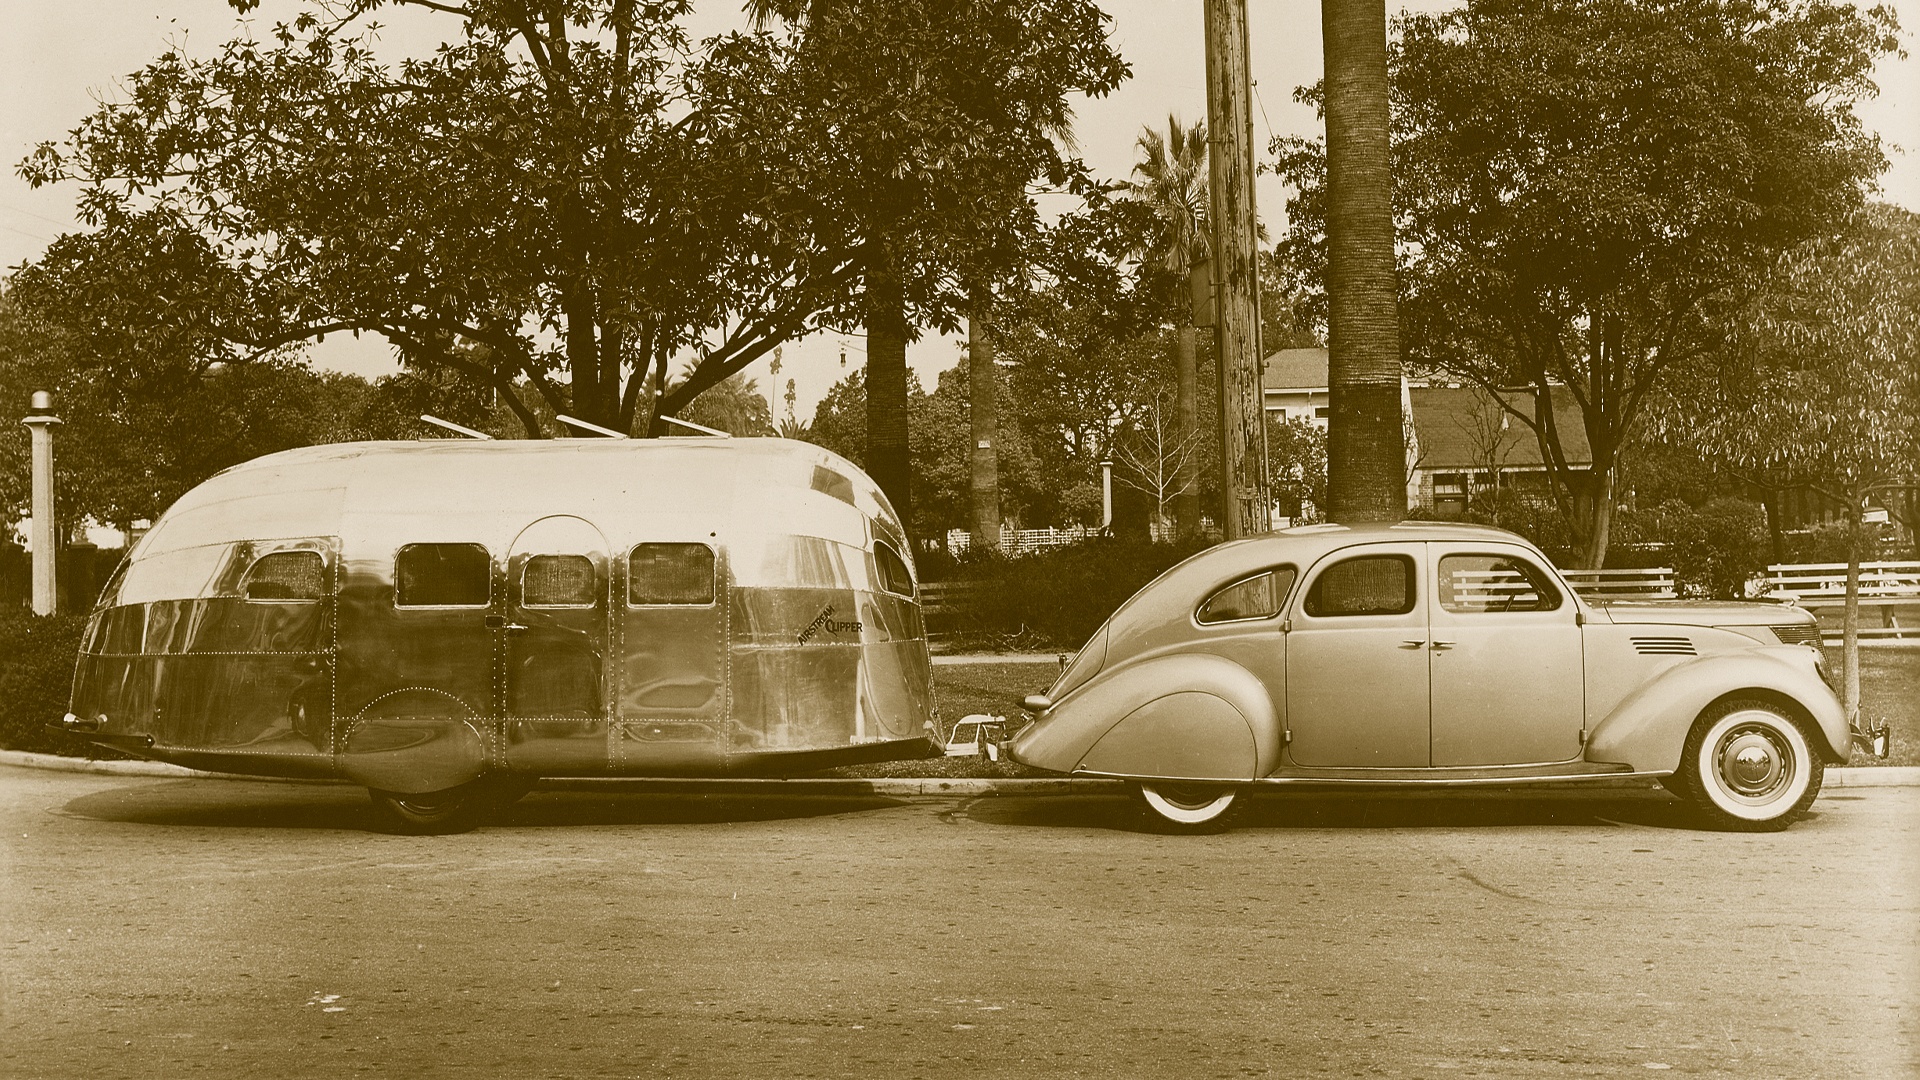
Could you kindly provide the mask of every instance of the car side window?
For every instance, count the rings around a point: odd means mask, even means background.
[[[1219,590],[1201,604],[1196,613],[1196,622],[1207,624],[1264,619],[1278,614],[1296,577],[1295,568],[1288,566],[1276,568],[1230,584]]]
[[[713,549],[701,543],[641,543],[632,548],[628,560],[628,604],[635,606],[660,605],[704,605],[713,603],[716,595],[716,563]]]
[[[395,605],[401,607],[487,607],[490,602],[492,567],[491,558],[485,546],[469,543],[423,543],[403,546],[395,557]]]
[[[1561,594],[1544,571],[1525,560],[1509,556],[1489,554],[1455,554],[1441,557],[1438,569],[1438,591],[1440,606],[1450,612],[1463,613],[1552,611],[1561,606]]]
[[[326,589],[324,560],[319,552],[309,550],[272,552],[256,560],[246,573],[241,592],[247,600],[309,602],[321,600]]]
[[[1411,556],[1392,554],[1362,556],[1338,562],[1321,572],[1310,587],[1303,606],[1306,615],[1317,617],[1398,615],[1411,612],[1416,604],[1414,561]]]

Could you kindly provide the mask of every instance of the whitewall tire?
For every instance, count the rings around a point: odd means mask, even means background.
[[[1135,794],[1160,825],[1175,831],[1207,831],[1218,828],[1224,823],[1239,794],[1238,787],[1227,785],[1162,781],[1141,781],[1134,785]]]
[[[1697,720],[1685,745],[1679,770],[1671,783],[1713,826],[1734,831],[1770,831],[1787,827],[1817,797],[1825,767],[1800,726],[1777,705],[1760,700],[1734,700],[1712,707]]]

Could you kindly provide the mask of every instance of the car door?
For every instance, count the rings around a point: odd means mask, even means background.
[[[1424,543],[1358,545],[1329,555],[1312,567],[1293,607],[1287,639],[1287,726],[1291,734],[1289,756],[1300,766],[1338,768],[1410,768],[1430,765],[1427,603],[1421,584],[1427,570]]]
[[[1435,542],[1428,544],[1430,563],[1430,669],[1433,765],[1440,767],[1561,762],[1581,756],[1584,666],[1577,602],[1531,552],[1519,546],[1478,542]]]

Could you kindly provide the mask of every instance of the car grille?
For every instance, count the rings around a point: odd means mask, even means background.
[[[1638,653],[1645,655],[1697,655],[1697,649],[1691,640],[1683,636],[1635,636],[1630,639]]]
[[[1817,625],[1796,623],[1785,625],[1774,625],[1769,628],[1784,643],[1792,644],[1817,645],[1821,644],[1821,631]]]

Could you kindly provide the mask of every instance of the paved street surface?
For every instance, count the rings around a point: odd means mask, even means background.
[[[1199,838],[1145,833],[1126,800],[1102,796],[943,798],[676,796],[567,790],[538,792],[479,833],[439,839],[375,836],[357,788],[71,774],[0,769],[0,1077],[518,1077],[1579,1076],[1920,1077],[1920,788],[1836,789],[1784,835],[1698,833],[1663,793],[1491,798],[1272,796],[1250,805],[1236,832]]]

